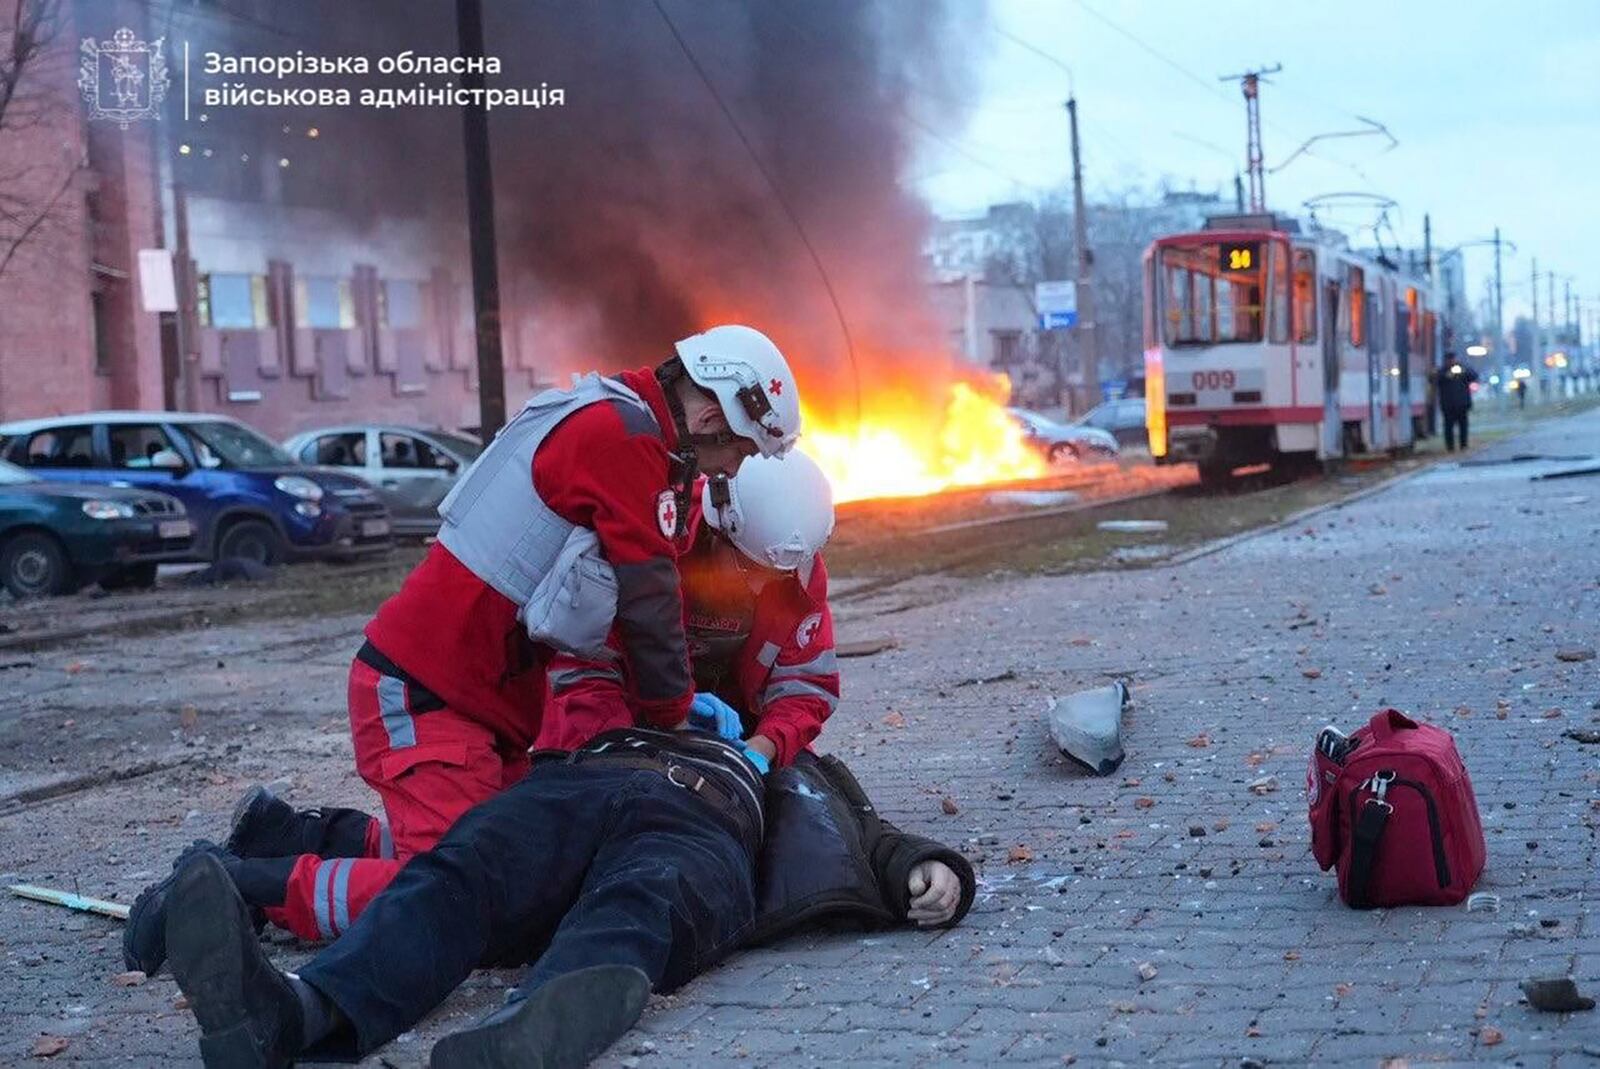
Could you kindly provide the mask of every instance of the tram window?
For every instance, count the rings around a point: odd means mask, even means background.
[[[1352,347],[1360,348],[1364,346],[1366,341],[1366,306],[1367,297],[1364,287],[1364,271],[1358,267],[1349,267],[1348,291],[1350,304],[1349,313],[1349,341]]]
[[[1408,352],[1417,352],[1421,350],[1421,338],[1420,334],[1422,322],[1419,291],[1414,287],[1406,287],[1405,296],[1409,328],[1409,339]]]
[[[1190,246],[1171,246],[1161,249],[1162,317],[1166,343],[1173,346],[1205,345],[1232,342],[1258,342],[1262,340],[1262,282],[1263,273],[1257,245],[1229,247],[1234,252],[1249,248],[1248,266],[1232,266],[1245,263],[1243,258],[1225,256],[1221,244],[1211,242]]]
[[[1288,341],[1290,331],[1289,272],[1288,249],[1283,243],[1275,242],[1271,245],[1270,260],[1270,294],[1269,311],[1270,339],[1272,343],[1281,344]]]
[[[1295,249],[1294,254],[1293,293],[1293,305],[1296,341],[1302,343],[1315,342],[1317,337],[1317,281],[1314,252],[1306,249]]]

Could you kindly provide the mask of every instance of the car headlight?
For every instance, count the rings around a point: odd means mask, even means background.
[[[89,500],[82,503],[82,511],[91,518],[99,520],[125,519],[134,517],[136,513],[133,506],[124,502],[116,501]]]
[[[322,510],[320,504],[314,501],[302,500],[296,503],[294,507],[295,512],[300,515],[307,518],[314,518],[320,515]]]
[[[306,477],[295,475],[285,475],[277,478],[274,482],[274,486],[279,490],[291,496],[307,501],[320,501],[324,495],[324,490],[318,483]]]

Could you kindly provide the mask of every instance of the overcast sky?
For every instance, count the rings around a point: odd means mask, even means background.
[[[1245,117],[1238,84],[1220,82],[1217,76],[1281,62],[1284,69],[1262,88],[1263,138],[1268,169],[1277,167],[1314,134],[1360,129],[1359,115],[1384,123],[1399,144],[1378,136],[1324,141],[1265,180],[1269,207],[1301,213],[1305,198],[1328,192],[1360,191],[1381,194],[1399,202],[1390,218],[1405,243],[1421,245],[1424,212],[1431,212],[1436,250],[1490,235],[1496,224],[1519,251],[1504,260],[1506,325],[1528,308],[1530,256],[1544,272],[1570,275],[1589,308],[1600,307],[1600,0],[1529,0],[1523,3],[1447,0],[1350,0],[1336,5],[1228,0],[991,0],[974,87],[977,104],[951,146],[927,138],[914,180],[941,214],[979,212],[990,202],[1037,196],[1069,180],[1066,71],[1003,36],[1019,36],[1072,68],[1089,191],[1160,182],[1228,193],[1245,154]],[[1492,270],[1492,249],[1467,249],[1468,295],[1476,303]],[[1372,222],[1377,213],[1360,206],[1337,213],[1346,230]]]

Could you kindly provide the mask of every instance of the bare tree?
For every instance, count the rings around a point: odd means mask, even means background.
[[[79,170],[79,161],[69,157],[52,158],[41,150],[43,141],[30,135],[57,119],[65,108],[60,90],[53,91],[46,78],[53,68],[71,63],[71,54],[57,46],[63,27],[61,0],[0,0],[0,117],[0,275],[23,246],[49,226]]]

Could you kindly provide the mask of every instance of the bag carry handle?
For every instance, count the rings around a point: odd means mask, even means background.
[[[1369,798],[1362,807],[1352,838],[1352,852],[1347,882],[1347,902],[1353,909],[1371,909],[1369,889],[1379,843],[1393,807],[1381,798]]]
[[[1390,708],[1375,714],[1368,723],[1375,740],[1385,740],[1391,737],[1396,731],[1417,729],[1418,724],[1397,710]]]

